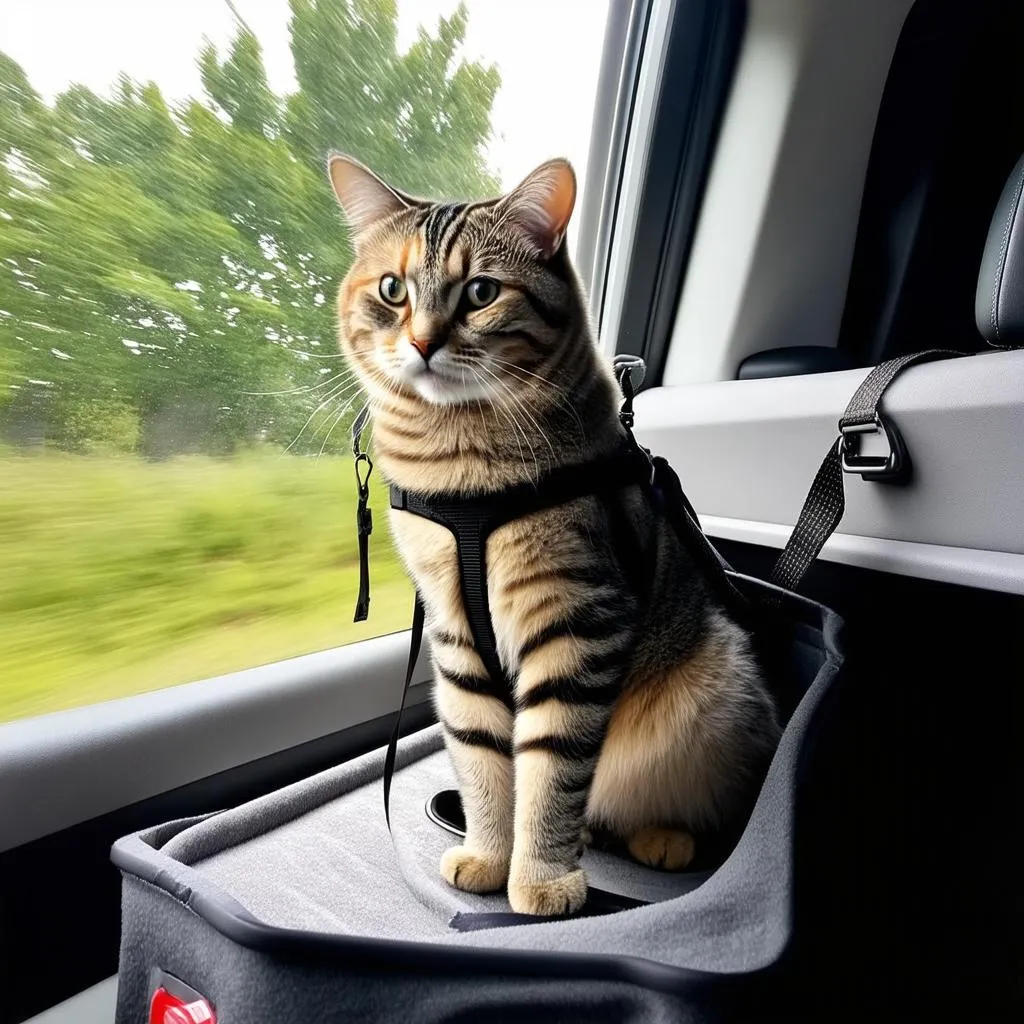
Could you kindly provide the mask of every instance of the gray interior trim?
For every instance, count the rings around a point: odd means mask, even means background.
[[[663,378],[666,384],[732,379],[743,359],[754,352],[794,345],[835,345],[839,331],[860,211],[863,184],[879,106],[893,52],[912,0],[750,0],[747,28],[706,189]]]
[[[903,435],[913,463],[914,477],[907,486],[872,485],[854,476],[845,477],[847,505],[840,531],[847,535],[1024,556],[1024,454],[1024,351],[987,353],[915,367],[897,379],[882,404]],[[838,418],[868,371],[863,369],[830,374],[664,387],[645,392],[637,399],[637,433],[641,440],[672,463],[697,511],[703,515],[791,528],[828,446],[836,442]]]
[[[31,1019],[24,1024],[113,1024],[117,997],[117,977],[112,977]]]
[[[836,533],[827,542],[819,557],[825,560],[885,572],[1005,593],[1024,594],[1024,555],[1012,553],[883,539]],[[710,537],[781,549],[789,538],[791,527],[770,523],[756,522],[702,515],[699,522]]]
[[[0,725],[0,852],[94,817],[226,770],[396,711],[408,648],[408,631],[216,678],[82,708]],[[410,690],[410,704],[427,699],[428,653],[423,653],[417,669],[417,685]]]
[[[619,184],[618,199],[611,239],[599,321],[602,348],[609,353],[614,352],[618,341],[629,266],[629,254],[633,249],[652,134],[652,128],[665,67],[674,0],[651,0],[645,40],[637,81],[622,176]]]
[[[615,214],[619,185],[649,0],[610,0],[601,64],[593,116],[586,175],[578,217],[579,225],[575,254],[576,266],[588,289],[593,320],[598,323],[611,233]]]

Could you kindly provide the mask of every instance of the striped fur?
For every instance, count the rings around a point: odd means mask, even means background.
[[[426,605],[436,673],[436,703],[468,819],[465,843],[446,852],[440,869],[451,884],[473,892],[507,888],[514,909],[536,915],[572,911],[584,902],[587,881],[577,862],[589,826],[612,831],[646,864],[684,868],[695,850],[690,833],[725,825],[735,818],[774,748],[780,727],[745,634],[724,615],[670,530],[653,513],[636,487],[607,501],[588,497],[514,521],[491,534],[487,551],[489,597],[499,656],[515,687],[513,708],[493,696],[462,605],[454,538],[440,525],[400,511],[392,514],[393,536]],[[576,187],[565,161],[547,163],[505,198],[481,202],[434,204],[400,194],[345,157],[331,160],[331,176],[356,238],[356,261],[339,289],[340,346],[372,399],[375,452],[386,478],[406,489],[424,492],[497,491],[555,467],[611,452],[620,440],[615,382],[594,343],[583,294],[563,243]],[[378,290],[383,276],[396,275],[408,288],[404,302],[389,305]],[[479,309],[469,283],[481,277],[498,284],[497,296]]]

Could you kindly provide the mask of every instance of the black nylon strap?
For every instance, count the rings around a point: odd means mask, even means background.
[[[369,415],[369,404],[365,404],[355,418],[352,427],[352,444],[358,495],[357,510],[357,532],[359,563],[359,588],[353,622],[365,621],[368,616],[370,597],[369,562],[369,540],[373,527],[372,511],[368,506],[369,496],[368,482],[373,468],[373,464],[368,454],[361,450],[361,436]]]
[[[921,363],[960,356],[962,353],[950,350],[933,349],[904,355],[882,363],[873,368],[855,392],[839,422],[841,430],[844,426],[862,425],[874,422],[882,396],[898,375],[911,366]]]
[[[512,685],[501,664],[490,614],[487,586],[486,541],[493,531],[512,520],[586,496],[606,494],[631,485],[648,485],[651,474],[651,463],[637,446],[593,462],[559,468],[536,483],[518,485],[500,492],[464,495],[418,494],[391,487],[391,507],[429,519],[448,529],[456,539],[462,596],[475,646],[487,670],[493,693],[511,708],[515,706]]]
[[[831,446],[818,470],[794,528],[769,577],[769,582],[787,590],[796,590],[828,539],[836,529],[845,511],[845,498],[843,476],[844,435]],[[891,446],[902,445],[895,427],[883,420],[879,408],[882,397],[889,386],[903,370],[920,363],[959,356],[963,353],[947,350],[929,350],[902,356],[878,365],[870,372],[855,392],[839,422],[840,431],[877,424],[888,435]]]
[[[409,657],[400,701],[395,723],[387,748],[383,770],[383,797],[386,822],[390,832],[390,794],[394,772],[402,718],[412,678],[421,648],[425,615],[422,600],[417,592],[415,600],[411,632]]]
[[[456,499],[434,499],[392,488],[391,506],[429,519],[447,528],[455,538],[462,596],[475,647],[488,674],[491,693],[511,708],[513,704],[511,685],[501,665],[489,610],[485,558],[487,537],[493,529],[497,510],[493,502],[474,503]]]
[[[369,496],[368,482],[374,466],[367,453],[359,453],[355,460],[358,498],[357,507],[357,532],[359,563],[359,586],[353,622],[365,621],[368,616],[370,597],[369,562],[369,550],[368,543],[373,527],[372,510],[368,506]]]
[[[654,486],[661,499],[662,509],[674,531],[697,568],[726,609],[740,624],[748,628],[752,625],[753,610],[749,601],[732,583],[726,574],[728,565],[701,529],[697,515],[682,489],[678,476],[664,458],[657,456],[652,459],[655,473]]]

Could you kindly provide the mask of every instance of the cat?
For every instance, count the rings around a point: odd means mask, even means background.
[[[568,914],[583,906],[588,888],[580,857],[591,828],[617,836],[640,863],[669,870],[684,870],[695,856],[695,834],[721,827],[740,813],[778,741],[779,721],[746,633],[725,614],[669,527],[635,485],[605,499],[588,496],[511,522],[492,533],[487,546],[488,594],[500,661],[514,685],[515,710],[486,692],[486,669],[476,651],[462,600],[454,537],[445,527],[405,511],[392,511],[393,538],[425,605],[435,671],[435,703],[467,817],[465,840],[443,854],[439,870],[450,885],[472,893],[506,890],[513,911],[534,915]],[[623,440],[617,383],[594,340],[582,286],[567,254],[566,231],[576,199],[576,176],[567,160],[549,160],[503,197],[476,202],[431,202],[405,195],[347,156],[330,157],[328,174],[354,239],[355,258],[337,294],[340,344],[372,406],[374,456],[388,481],[414,492],[496,492],[560,466],[581,463],[618,450]]]

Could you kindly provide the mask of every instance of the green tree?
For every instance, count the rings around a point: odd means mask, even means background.
[[[345,149],[408,190],[432,194],[490,195],[497,187],[482,155],[499,78],[496,69],[457,60],[467,21],[462,7],[403,54],[397,51],[397,13],[393,0],[291,0],[291,42],[299,90],[279,98],[270,89],[258,40],[243,24],[223,57],[209,44],[197,55],[205,96],[172,109],[156,85],[120,78],[108,99],[74,85],[48,107],[17,64],[0,53],[0,392],[0,436],[20,443],[49,443],[73,450],[116,449],[160,457],[188,450],[223,454],[255,441],[289,446],[313,414],[301,451],[317,450],[353,393],[341,388],[330,300],[351,259],[348,240],[324,177],[324,158],[330,149]],[[340,428],[327,450],[343,442]]]
[[[318,165],[330,150],[337,149],[358,157],[406,191],[428,195],[478,196],[496,193],[499,182],[485,170],[482,149],[490,135],[490,112],[500,81],[498,69],[456,59],[465,35],[468,13],[461,3],[449,19],[442,18],[435,36],[421,29],[416,41],[405,55],[397,50],[397,8],[394,0],[290,0],[292,53],[300,90],[287,101],[286,131],[296,151]]]

